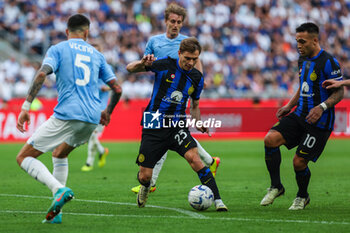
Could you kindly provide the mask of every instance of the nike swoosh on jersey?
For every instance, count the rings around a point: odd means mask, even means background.
[[[302,154],[308,154],[308,153],[301,150],[299,152]]]
[[[172,83],[175,82],[168,79],[166,79],[166,82]]]

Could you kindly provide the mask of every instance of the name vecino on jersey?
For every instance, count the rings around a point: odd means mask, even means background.
[[[78,50],[83,52],[87,52],[91,54],[93,54],[93,47],[80,44],[73,42],[69,42],[69,46],[73,49]]]

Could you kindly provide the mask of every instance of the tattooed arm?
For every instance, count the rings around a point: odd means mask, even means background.
[[[110,120],[110,116],[112,113],[115,107],[119,101],[122,94],[122,89],[121,87],[117,82],[115,78],[107,83],[110,88],[111,88],[112,92],[109,103],[107,107],[101,114],[101,118],[100,123],[107,126],[109,124]]]
[[[32,102],[33,101],[40,90],[44,82],[47,75],[53,73],[52,68],[48,65],[43,65],[40,69],[36,74],[30,87],[28,93],[26,100],[23,104],[22,107],[21,112],[18,118],[16,127],[22,133],[26,131],[25,127],[24,129],[24,125],[27,121],[27,125],[30,125],[30,119],[29,112],[30,106]]]
[[[323,102],[326,104],[327,108],[329,108],[333,107],[343,99],[344,95],[344,88],[342,87],[336,89],[335,88],[333,92],[326,101]]]
[[[344,89],[343,87],[339,87],[341,88],[334,89],[333,93],[330,95],[328,99],[319,105],[310,110],[309,114],[306,116],[306,120],[311,124],[315,123],[322,115],[323,111],[324,111],[328,108],[334,107],[335,105],[343,99],[344,93]]]
[[[45,80],[47,75],[52,73],[53,72],[51,67],[48,65],[43,65],[40,69],[36,74],[30,88],[28,92],[28,96],[27,96],[26,100],[31,103],[33,101],[40,90]]]

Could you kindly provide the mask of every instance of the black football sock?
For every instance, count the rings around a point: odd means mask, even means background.
[[[280,189],[283,187],[281,183],[280,176],[280,169],[281,159],[281,155],[279,147],[274,148],[266,147],[265,145],[265,161],[268,171],[270,175],[271,183],[271,187],[277,188]]]
[[[212,191],[214,196],[214,200],[219,199],[221,199],[217,185],[215,179],[212,174],[209,168],[207,167],[205,167],[203,168],[197,172],[199,178],[202,184],[208,186]]]
[[[309,194],[308,194],[307,190],[311,175],[311,173],[308,167],[305,167],[307,168],[301,171],[295,171],[296,175],[296,179],[299,189],[297,195],[298,197],[307,198]]]

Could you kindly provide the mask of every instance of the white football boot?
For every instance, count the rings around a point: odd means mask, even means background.
[[[293,202],[294,203],[290,206],[289,210],[303,210],[306,206],[307,205],[310,203],[310,199],[309,197],[305,198],[300,197],[296,197]]]
[[[260,205],[265,206],[269,205],[273,203],[274,199],[284,194],[285,190],[283,186],[280,190],[277,188],[271,188],[271,187],[267,189],[267,193],[262,200],[260,204]]]

